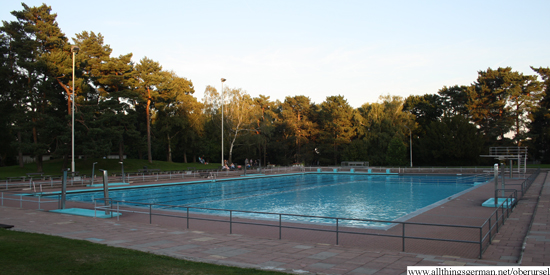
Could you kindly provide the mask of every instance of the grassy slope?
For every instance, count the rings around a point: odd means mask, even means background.
[[[186,170],[190,167],[194,167],[197,169],[216,169],[221,165],[216,163],[205,165],[197,163],[173,163],[162,161],[155,161],[151,164],[146,160],[132,159],[128,159],[124,161],[124,170],[126,173],[131,172],[136,172],[146,166],[150,169],[161,169],[162,171],[179,170]],[[104,169],[109,171],[109,173],[121,173],[121,165],[118,160],[108,159],[89,159],[87,160],[76,160],[75,165],[76,170],[81,174],[91,175],[93,163],[98,162],[95,166],[95,173],[98,174],[100,169]],[[0,178],[21,176],[25,176],[28,173],[37,173],[37,168],[35,163],[24,164],[24,167],[14,166],[0,167]],[[44,161],[43,170],[45,175],[61,175],[62,171],[63,161],[61,160]],[[70,161],[68,164],[68,168],[70,168]]]
[[[282,274],[277,272],[247,269],[194,262],[132,250],[121,248],[110,247],[106,245],[79,240],[67,239],[59,237],[40,234],[28,233],[0,229],[0,273],[9,275],[30,274],[155,274]]]
[[[197,169],[215,169],[219,168],[220,164],[216,163],[205,165],[197,163],[172,163],[164,161],[158,161],[156,160],[150,165],[147,160],[131,159],[124,160],[124,169],[126,173],[131,172],[136,172],[146,166],[151,169],[161,169],[162,171],[179,170],[186,170],[190,167],[194,167]],[[121,165],[118,160],[106,159],[90,159],[86,160],[77,160],[75,164],[76,170],[82,175],[91,175],[92,167],[94,162],[98,162],[95,166],[95,173],[98,174],[100,169],[104,169],[109,171],[109,174],[121,172]],[[24,169],[17,166],[0,167],[0,178],[24,176],[28,173],[33,173],[37,172],[36,163],[25,164]],[[63,160],[53,160],[44,162],[43,169],[45,175],[61,175]],[[527,165],[531,168],[550,168],[550,164],[542,164],[540,165]],[[68,167],[70,167],[70,163],[68,163]]]

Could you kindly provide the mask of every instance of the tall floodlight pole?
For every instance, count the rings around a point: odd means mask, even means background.
[[[73,61],[72,82],[72,92],[71,96],[72,106],[71,110],[72,120],[71,127],[72,125],[72,154],[71,171],[74,177],[75,169],[75,138],[74,136],[75,130],[74,126],[75,122],[75,113],[74,115],[75,109],[75,57],[76,53],[78,53],[79,49],[76,45],[71,47],[71,51],[73,54]]]
[[[91,182],[92,186],[94,183],[95,174],[94,176],[95,173],[95,164],[97,164],[97,162],[94,162],[93,165],[92,171]]]
[[[412,145],[412,132],[410,128],[406,126],[405,127],[409,130],[410,134],[410,165],[411,169],[413,167],[413,163],[412,158],[413,158]]]
[[[125,179],[124,166],[123,162],[119,162],[121,165],[121,169],[122,173],[121,171],[122,178],[122,182],[125,183]]]
[[[223,84],[226,80],[225,78],[221,78],[222,89],[221,90],[221,134],[221,161],[222,169],[225,165],[224,160],[224,131],[223,127],[224,121],[224,93]]]

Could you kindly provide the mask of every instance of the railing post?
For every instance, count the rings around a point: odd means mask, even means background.
[[[281,235],[282,235],[281,231],[282,229],[281,225],[282,221],[281,223],[282,218],[280,217],[283,215],[279,214],[279,239],[281,239]]]
[[[402,223],[403,227],[402,228],[402,252],[405,252],[405,223]]]
[[[149,211],[150,220],[150,224],[152,224],[152,204],[150,204]]]
[[[496,213],[496,233],[499,233],[499,216],[498,212],[499,208],[497,206]]]
[[[230,234],[232,234],[232,212],[234,211],[230,210]]]
[[[339,220],[340,219],[336,218],[336,245],[339,245]]]
[[[510,216],[511,206],[512,208],[511,202],[512,198],[510,196],[509,198],[506,202],[507,209],[506,213],[507,211],[507,218],[511,217]]]
[[[118,211],[120,211],[119,208],[119,203],[117,200],[117,221],[119,221],[120,212]]]
[[[480,240],[479,238],[480,246],[480,250],[479,259],[483,258],[482,257],[483,247],[483,232],[482,234],[483,230],[482,231],[483,227],[480,227]]]
[[[186,208],[187,212],[186,218],[187,222],[187,229],[189,229],[189,207]]]
[[[492,236],[493,228],[491,228],[491,219],[494,217],[489,217],[489,244],[493,244],[493,238]]]

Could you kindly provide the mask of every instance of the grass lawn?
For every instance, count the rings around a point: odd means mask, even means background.
[[[211,163],[206,165],[198,163],[178,163],[154,160],[151,165],[147,160],[133,159],[126,159],[124,162],[124,169],[125,173],[132,172],[136,172],[146,166],[150,169],[161,169],[161,171],[182,170],[186,170],[190,167],[194,167],[197,169],[216,169],[220,167],[220,164],[216,163]],[[98,162],[95,166],[95,172],[98,176],[100,169],[108,170],[110,174],[115,173],[120,174],[122,167],[118,160],[97,158],[84,160],[80,159],[75,161],[75,167],[80,175],[86,175],[90,176],[93,168],[93,163]],[[28,173],[37,173],[37,168],[35,163],[27,163],[22,169],[18,166],[12,166],[0,167],[0,178],[24,176]],[[43,164],[43,169],[44,175],[62,175],[63,160],[57,160],[45,161]],[[67,168],[70,168],[70,161]]]
[[[186,170],[190,167],[193,167],[197,169],[218,169],[221,165],[218,163],[211,163],[206,165],[198,163],[178,163],[154,160],[151,165],[147,160],[135,159],[126,159],[124,162],[124,169],[125,173],[136,172],[146,166],[150,169],[160,169],[162,171]],[[99,169],[109,170],[109,174],[115,173],[120,174],[122,166],[118,160],[97,158],[99,159],[76,160],[75,166],[80,175],[86,175],[90,176],[92,171],[93,163],[98,162],[95,166],[95,171],[96,175],[99,175]],[[12,166],[0,167],[0,179],[10,177],[24,176],[28,173],[37,173],[37,168],[35,163],[30,163],[21,168],[18,166]],[[43,162],[43,167],[44,175],[62,175],[63,160],[52,160]],[[541,164],[539,165],[528,165],[528,168],[550,168],[550,164]],[[70,167],[70,161],[67,166]],[[490,169],[492,166],[488,166]]]
[[[72,274],[197,274],[282,274],[278,272],[222,266],[188,261],[128,249],[112,247],[105,245],[86,241],[69,239],[53,236],[0,229],[0,274]]]

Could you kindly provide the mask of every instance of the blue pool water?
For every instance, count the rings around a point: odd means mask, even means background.
[[[109,191],[109,198],[125,201],[131,206],[133,202],[150,203],[166,205],[264,212],[358,219],[394,220],[473,187],[475,181],[479,180],[474,177],[450,176],[422,176],[347,174],[330,174],[315,173],[309,174],[221,181],[192,184],[181,184],[142,188],[125,188]],[[97,198],[103,198],[103,191],[67,194],[67,200],[90,202]],[[286,220],[314,222],[328,222],[327,220],[298,217],[285,217]],[[278,216],[258,214],[233,214],[270,219],[278,219]],[[340,224],[357,225],[367,224],[359,221],[344,221]],[[218,211],[198,210],[204,212],[220,215],[227,214]]]

